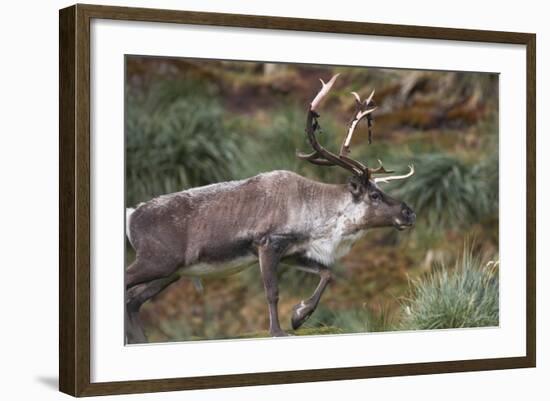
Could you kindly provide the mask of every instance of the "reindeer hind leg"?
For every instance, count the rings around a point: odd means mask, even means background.
[[[125,313],[125,327],[126,339],[128,343],[146,343],[147,339],[143,330],[139,315],[139,309],[143,303],[161,291],[178,277],[174,275],[178,266],[167,257],[159,258],[155,260],[143,258],[138,251],[137,259],[128,267],[125,273],[126,298]]]
[[[138,252],[136,260],[128,267],[125,273],[125,282],[126,290],[136,285],[149,282],[156,279],[170,277],[178,268],[178,263],[174,260],[168,257],[148,258],[141,257]]]
[[[127,342],[131,344],[140,343],[146,343],[147,339],[145,335],[139,315],[139,310],[144,303],[162,291],[171,284],[179,279],[179,275],[173,275],[168,277],[155,280],[149,283],[136,285],[127,291],[126,298],[126,305],[125,330]]]

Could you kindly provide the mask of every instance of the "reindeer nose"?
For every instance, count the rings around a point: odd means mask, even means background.
[[[411,223],[411,224],[415,222],[416,216],[416,215],[412,209],[410,207],[403,203],[402,206],[402,210],[401,212],[403,216],[407,219],[407,221]]]

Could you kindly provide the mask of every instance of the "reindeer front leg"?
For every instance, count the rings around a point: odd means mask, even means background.
[[[299,328],[313,313],[318,305],[321,297],[328,284],[332,281],[333,275],[329,269],[325,267],[316,267],[313,272],[320,276],[320,280],[318,285],[311,297],[306,300],[303,300],[293,308],[293,312],[291,320],[292,328],[295,330]]]
[[[258,252],[260,268],[269,310],[269,316],[270,322],[269,329],[270,335],[275,337],[289,335],[281,329],[278,316],[278,298],[279,300],[277,269],[281,256],[289,243],[284,238],[272,237],[262,238],[261,244],[258,248]]]

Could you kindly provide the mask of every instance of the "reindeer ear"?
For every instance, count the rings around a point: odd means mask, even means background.
[[[355,176],[352,176],[348,181],[348,188],[351,193],[355,199],[357,199],[363,195],[365,190],[365,187],[363,183],[360,179]]]

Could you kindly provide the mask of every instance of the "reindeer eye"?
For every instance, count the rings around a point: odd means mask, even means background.
[[[377,192],[373,192],[370,196],[372,200],[375,200],[376,201],[380,199],[380,194]]]

